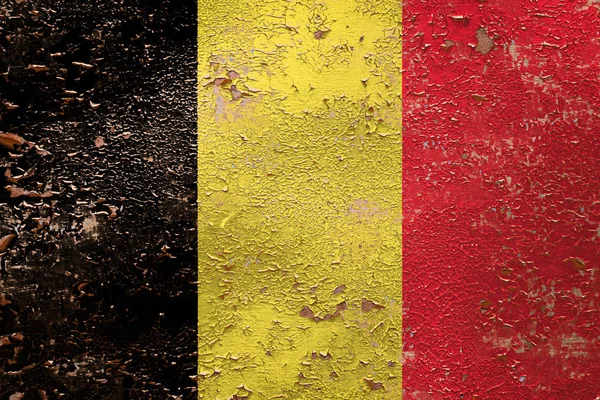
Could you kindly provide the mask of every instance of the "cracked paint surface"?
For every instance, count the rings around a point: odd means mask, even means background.
[[[598,2],[593,0],[485,1],[404,1],[403,63],[404,191],[403,259],[404,289],[404,397],[408,399],[597,399],[600,394],[600,286],[599,281],[600,211],[599,70]]]
[[[397,1],[229,1],[199,1],[199,271],[199,396],[208,399],[398,399],[401,395],[402,303],[401,244],[402,193],[401,8]]]

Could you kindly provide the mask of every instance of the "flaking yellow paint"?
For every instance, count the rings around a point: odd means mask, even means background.
[[[208,399],[401,399],[402,300],[401,261],[401,9],[399,1],[301,1],[199,0],[198,190],[199,270],[199,396]]]

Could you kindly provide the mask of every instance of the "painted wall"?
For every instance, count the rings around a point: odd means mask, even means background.
[[[348,1],[277,1],[199,2],[199,219],[200,267],[199,304],[199,394],[208,399],[276,398],[299,399],[398,399],[401,395],[401,347],[402,343],[401,304],[401,183],[402,179],[401,100],[401,9],[395,1],[371,3]]]
[[[600,259],[600,152],[598,111],[599,71],[598,15],[600,4],[594,0],[546,0],[374,1],[232,1],[199,1],[199,378],[199,396],[209,399],[476,399],[596,399],[600,394],[600,331],[598,267]]]
[[[600,287],[599,283],[600,215],[599,66],[598,1],[541,0],[537,1],[478,1],[412,0],[404,2],[404,121],[404,266],[404,388],[407,399],[596,399],[600,394]]]

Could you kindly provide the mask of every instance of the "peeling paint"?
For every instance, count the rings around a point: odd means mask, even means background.
[[[407,399],[481,398],[486,399],[597,399],[600,392],[600,286],[598,282],[600,206],[598,184],[600,177],[599,80],[598,1],[495,1],[408,1],[404,2],[403,78],[404,202],[403,247],[404,305],[404,394]]]
[[[199,396],[208,399],[328,399],[397,399],[401,397],[402,323],[401,239],[402,193],[401,7],[397,1],[232,1],[199,1],[199,306]]]

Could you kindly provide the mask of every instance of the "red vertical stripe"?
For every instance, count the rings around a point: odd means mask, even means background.
[[[404,2],[404,133],[404,261],[404,386],[406,399],[486,398],[525,399],[596,399],[600,392],[600,300],[599,296],[600,202],[600,155],[598,5],[595,1],[426,0]]]

